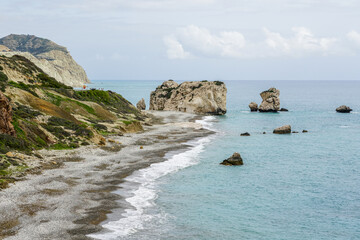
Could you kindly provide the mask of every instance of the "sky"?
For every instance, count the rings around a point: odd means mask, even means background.
[[[100,0],[0,0],[0,38],[12,33],[19,34],[29,34],[49,39],[63,46],[67,47],[73,57],[85,70],[91,80],[260,80],[360,80],[360,0]]]

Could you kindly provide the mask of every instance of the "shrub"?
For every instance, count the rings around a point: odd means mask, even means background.
[[[44,73],[41,73],[37,75],[38,78],[42,84],[42,86],[52,88],[58,88],[71,89],[73,88],[57,81],[55,78],[51,77]]]

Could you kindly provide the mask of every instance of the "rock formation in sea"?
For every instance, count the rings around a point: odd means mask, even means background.
[[[352,110],[350,107],[343,105],[337,108],[336,109],[337,112],[342,113],[350,113]]]
[[[5,134],[11,135],[15,135],[15,130],[12,124],[12,108],[9,101],[5,96],[0,90],[0,133]]]
[[[251,102],[249,105],[249,107],[251,111],[251,112],[255,112],[258,111],[258,104],[254,102]]]
[[[9,57],[16,55],[20,55],[25,57],[50,76],[62,83],[69,86],[78,87],[90,82],[83,68],[78,64],[74,60],[66,48],[55,43],[47,39],[40,38],[32,35],[20,35],[12,34],[0,39],[0,46],[1,55]]]
[[[223,165],[234,166],[239,165],[243,165],[243,160],[241,156],[238,152],[235,152],[230,158],[226,159],[223,162],[219,163]]]
[[[288,109],[284,108],[282,108],[278,111],[287,112],[288,112]]]
[[[270,88],[269,90],[263,91],[260,95],[262,98],[262,102],[259,107],[259,111],[262,112],[276,112],[280,110],[280,101],[279,94],[280,96],[280,91],[275,88]]]
[[[286,125],[281,127],[280,127],[273,130],[273,133],[276,134],[290,134],[291,132],[291,127],[290,125]]]
[[[146,108],[146,106],[144,98],[142,98],[136,105],[136,107],[140,110],[145,110]]]
[[[155,110],[178,111],[201,114],[222,115],[226,113],[226,96],[227,90],[225,84],[219,81],[202,81],[184,82],[179,84],[172,80],[168,80],[161,85],[157,87],[155,91],[151,92],[150,99],[150,110]]]
[[[251,135],[247,132],[243,133],[241,133],[240,136],[249,136]]]

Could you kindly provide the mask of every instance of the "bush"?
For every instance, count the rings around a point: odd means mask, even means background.
[[[8,79],[7,75],[0,71],[0,82],[7,82],[8,80]]]
[[[55,78],[51,77],[44,73],[42,73],[38,74],[38,78],[42,84],[42,86],[52,88],[58,88],[71,89],[73,88],[57,81]]]
[[[17,138],[13,136],[4,134],[0,134],[0,153],[2,153],[4,154],[10,151],[15,149],[16,150],[24,151],[29,150],[30,147],[28,143],[27,143],[22,139]]]

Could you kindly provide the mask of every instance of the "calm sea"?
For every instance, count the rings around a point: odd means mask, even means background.
[[[128,192],[118,192],[127,197],[130,207],[121,219],[114,219],[104,225],[110,232],[96,237],[103,239],[205,239],[221,239],[225,240],[242,239],[302,239],[360,239],[360,82],[352,81],[225,81],[228,90],[227,101],[228,112],[225,116],[207,117],[202,122],[208,128],[215,130],[217,134],[209,137],[192,141],[187,151],[167,154],[168,161],[153,165],[148,168],[134,173],[122,187]],[[91,87],[108,89],[120,93],[134,104],[144,96],[148,106],[150,92],[160,85],[162,81],[95,81]],[[249,113],[248,104],[252,101],[261,103],[260,92],[274,86],[280,90],[281,107],[287,108],[290,112],[272,113]],[[228,157],[235,151],[240,153],[244,160],[244,166],[232,167],[218,165],[222,160]],[[271,135],[272,129],[289,123],[298,134],[284,135]],[[335,108],[343,104],[351,107],[355,110],[350,114],[335,113]],[[249,132],[251,137],[240,137],[241,132]],[[305,128],[309,133],[300,133]]]

